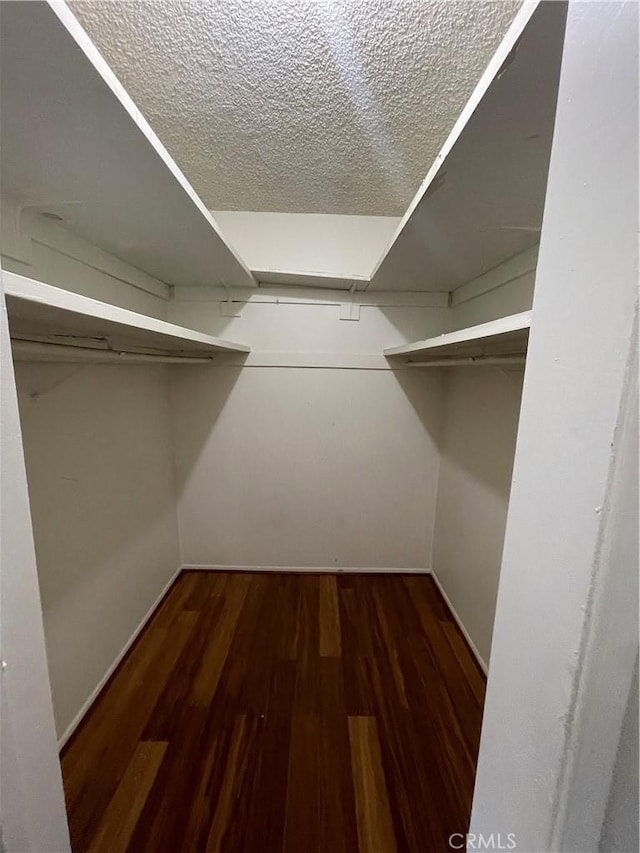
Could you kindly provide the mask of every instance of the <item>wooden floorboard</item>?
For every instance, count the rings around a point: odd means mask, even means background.
[[[485,678],[430,576],[268,574],[183,572],[63,751],[62,764],[73,853],[181,853],[185,851],[219,851],[223,853],[431,853],[449,850],[449,834],[467,831],[484,699]]]

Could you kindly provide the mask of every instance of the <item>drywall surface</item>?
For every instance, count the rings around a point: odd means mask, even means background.
[[[451,318],[451,331],[487,322],[501,317],[523,312],[531,309],[533,301],[533,295],[535,283],[535,271],[531,271],[506,285],[482,296],[459,304],[452,307]]]
[[[502,286],[482,295],[452,306],[451,315],[451,331],[483,323],[506,316],[530,310],[532,306],[535,282],[535,269]]]
[[[445,401],[441,450],[441,461],[434,540],[433,568],[443,589],[483,662],[488,665],[508,505],[522,391],[523,370],[516,367],[507,369],[467,367],[448,370],[443,373]],[[453,294],[459,301],[449,312],[450,329],[454,331],[532,308],[537,250],[528,250],[469,283]]]
[[[174,425],[179,493],[179,520],[183,563],[192,564],[279,566],[426,568],[429,564],[438,470],[437,434],[440,416],[440,377],[422,378],[415,372],[399,379],[390,371],[373,371],[279,368],[209,368],[174,371]]]
[[[200,367],[173,371],[173,416],[179,496],[179,521],[183,563],[194,564],[426,568],[430,562],[439,457],[437,446],[441,413],[441,378],[437,371],[426,376],[414,370],[391,371],[381,355],[384,346],[443,330],[447,308],[361,306],[360,321],[341,321],[339,304],[308,303],[243,303],[240,318],[221,318],[219,302],[172,302],[171,319],[212,331],[223,321],[229,323],[228,334],[252,341],[251,359],[282,357],[284,367]],[[305,356],[330,357],[344,366],[331,369],[306,367]],[[354,369],[363,359],[379,365],[379,369]]]
[[[441,460],[434,539],[433,568],[446,594],[484,662],[488,664],[510,489],[522,389],[523,371],[473,367],[447,370],[445,380],[445,403],[441,449]]]
[[[0,640],[4,665],[0,681],[1,701],[0,732],[0,819],[3,848],[9,851],[28,851],[32,853],[68,851],[70,847],[60,769],[58,759],[48,670],[20,427],[4,299],[0,293],[0,392],[0,581],[1,587]]]
[[[638,453],[638,333],[637,318],[630,345],[629,362],[615,435],[607,496],[601,512],[603,518],[588,603],[586,636],[581,650],[579,676],[576,680],[574,711],[563,781],[561,789],[559,847],[572,850],[595,849],[600,838],[616,774],[616,755],[625,736],[625,718],[629,712],[628,701],[638,658],[639,547],[638,524],[639,514]],[[638,812],[636,795],[635,808],[627,798],[625,819],[637,825]],[[621,823],[625,802],[617,800],[617,824]],[[637,772],[638,751],[630,759]]]
[[[441,333],[447,329],[449,310],[446,306],[446,294],[426,294],[406,304],[396,295],[380,300],[381,304],[363,304],[359,306],[359,319],[352,321],[341,319],[342,309],[352,306],[349,293],[287,288],[252,292],[242,295],[236,290],[233,298],[250,300],[229,305],[222,301],[214,301],[213,293],[200,288],[175,290],[174,300],[168,304],[168,321],[226,339],[245,342],[251,345],[252,353],[288,353],[295,357],[302,354],[361,355],[376,356],[386,367],[382,354],[384,348],[403,344]],[[366,294],[355,296],[356,306],[359,298],[368,299]]]
[[[453,292],[450,319],[451,331],[487,322],[501,317],[526,311],[532,308],[538,250],[536,246],[512,258],[485,274],[467,283]]]
[[[616,763],[614,768],[609,801],[607,807],[600,846],[601,853],[633,853],[640,848],[639,839],[639,788],[638,757],[640,750],[639,738],[638,679],[638,661],[632,681],[619,743]]]
[[[368,276],[391,238],[400,221],[400,217],[246,212],[221,210],[212,212],[225,235],[236,248],[250,269],[301,272],[317,272],[335,275]]]
[[[123,262],[69,231],[60,224],[43,216],[47,211],[46,205],[36,209],[21,209],[19,201],[5,195],[1,200],[1,240],[2,264],[4,269],[99,300],[165,320],[170,289],[162,282]]]
[[[167,378],[165,367],[17,364],[16,371],[45,630],[58,735],[62,737],[132,635],[179,565]]]
[[[276,4],[254,0],[240,4],[232,0],[152,4],[73,1],[72,8],[129,93],[210,208],[315,213],[402,215],[519,7],[517,2],[481,4],[443,0],[396,0],[391,4],[377,0],[342,0],[336,4],[285,0]]]
[[[638,6],[632,2],[611,4],[569,3],[557,114],[537,272],[532,323],[499,590],[471,827],[473,833],[514,832],[519,850],[597,850],[611,774],[637,649],[637,509],[617,499],[637,477],[616,466],[638,442],[628,429],[622,443],[619,417],[629,385],[629,354],[636,352],[638,187]],[[596,617],[610,594],[634,589],[636,593],[617,598],[613,618],[601,623]],[[602,660],[610,666],[592,680]],[[611,491],[619,476],[624,489]],[[599,640],[595,656],[592,640],[595,631]],[[619,527],[620,537],[609,537]]]

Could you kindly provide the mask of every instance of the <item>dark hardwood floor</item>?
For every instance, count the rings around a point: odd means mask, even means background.
[[[152,853],[206,850],[224,853],[326,853],[410,851],[432,853],[449,850],[448,835],[467,830],[484,696],[484,679],[430,576],[416,575],[295,575],[183,572],[63,752],[62,765],[74,853],[82,851]]]

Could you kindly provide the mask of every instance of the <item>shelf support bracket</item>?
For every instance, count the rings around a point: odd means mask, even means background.
[[[241,303],[237,302],[233,302],[231,292],[228,286],[223,284],[222,286],[226,295],[226,301],[222,301],[219,303],[220,313],[221,316],[231,318],[241,316]]]
[[[354,281],[349,291],[350,297],[349,301],[344,302],[340,304],[340,320],[353,321],[360,321],[360,303],[354,299],[357,283]]]

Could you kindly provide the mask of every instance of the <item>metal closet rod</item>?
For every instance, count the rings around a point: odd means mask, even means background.
[[[12,349],[14,356],[27,356],[33,358],[40,357],[61,362],[84,362],[88,361],[125,364],[212,364],[212,357],[188,356],[175,356],[160,354],[137,353],[124,350],[103,350],[87,347],[79,347],[49,342],[39,342],[17,339],[13,339],[12,344]]]
[[[413,367],[436,367],[459,366],[471,365],[484,366],[518,364],[524,364],[526,361],[526,355],[495,356],[461,357],[446,358],[436,360],[408,362],[406,366]]]

